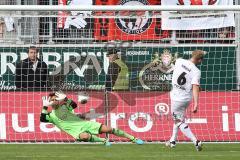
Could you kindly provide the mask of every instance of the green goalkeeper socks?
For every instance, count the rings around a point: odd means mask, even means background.
[[[117,129],[113,128],[112,131],[113,134],[120,137],[124,137],[130,139],[131,141],[135,139],[135,137],[119,129]]]
[[[91,135],[90,140],[89,138],[89,142],[105,142],[107,140],[105,138],[101,138],[94,135]]]

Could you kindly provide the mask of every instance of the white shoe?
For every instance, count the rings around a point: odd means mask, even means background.
[[[166,147],[175,148],[176,146],[176,142],[174,141],[168,141],[165,143]]]
[[[202,142],[198,140],[197,140],[195,144],[196,150],[198,151],[202,151]]]

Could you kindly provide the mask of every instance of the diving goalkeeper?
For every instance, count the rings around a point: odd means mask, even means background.
[[[145,143],[140,139],[138,139],[131,135],[119,129],[112,128],[110,127],[97,122],[88,121],[82,118],[75,114],[73,110],[77,107],[77,104],[72,100],[67,98],[67,97],[64,93],[58,92],[54,92],[56,93],[50,93],[48,98],[47,96],[46,96],[42,98],[43,106],[42,113],[41,111],[40,121],[42,122],[51,123],[58,127],[58,128],[62,130],[73,137],[78,141],[93,142],[101,142],[107,146],[110,146],[111,144],[107,139],[96,136],[98,134],[107,133],[116,135],[116,136],[128,138],[131,141],[139,145]],[[83,95],[81,101],[82,105],[83,104],[87,103],[88,97]],[[50,105],[52,107],[52,111],[48,112],[47,110]]]

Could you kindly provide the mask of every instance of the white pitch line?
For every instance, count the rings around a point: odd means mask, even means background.
[[[228,152],[235,153],[240,152],[240,151],[230,151]]]
[[[34,155],[32,156],[14,156],[17,158],[60,158],[58,157],[63,158],[69,158],[72,156],[56,156],[58,155],[54,156],[49,156],[51,155],[45,156],[39,156],[41,155],[37,156],[39,155],[35,156]]]
[[[183,155],[175,154],[170,154],[168,155],[164,154],[166,155],[161,155],[161,157],[183,157],[181,156],[190,157],[207,157],[210,155],[187,155],[181,154]],[[143,157],[147,157],[151,158],[155,157],[159,157],[159,155],[153,156],[155,155],[148,155],[150,156],[147,155],[145,156],[141,156]]]

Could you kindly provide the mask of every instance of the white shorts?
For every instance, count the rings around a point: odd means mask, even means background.
[[[171,111],[173,118],[173,120],[179,120],[184,121],[185,117],[185,114],[186,110],[190,103],[190,101],[185,102],[177,101],[173,101],[172,99],[171,104]]]

